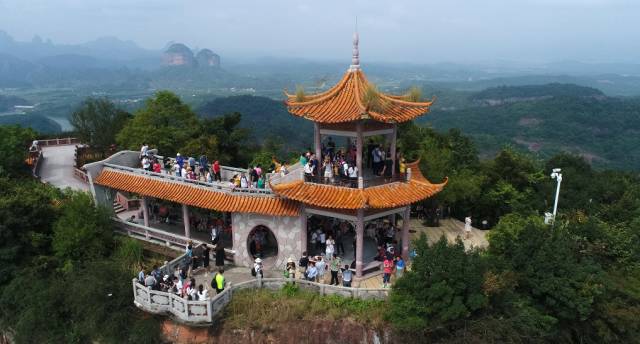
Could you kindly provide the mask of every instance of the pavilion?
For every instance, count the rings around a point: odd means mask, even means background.
[[[363,248],[365,240],[365,223],[389,217],[394,224],[396,215],[404,218],[400,236],[402,255],[406,258],[409,252],[409,221],[411,204],[429,198],[442,190],[447,183],[433,184],[422,175],[417,162],[407,163],[406,173],[399,174],[399,155],[396,148],[398,124],[412,120],[428,112],[433,102],[417,102],[406,95],[389,95],[378,91],[367,79],[360,67],[357,32],[354,36],[352,63],[342,79],[327,91],[311,95],[287,93],[285,103],[290,114],[314,121],[315,156],[322,160],[324,152],[322,142],[324,137],[335,137],[346,140],[346,146],[353,149],[358,178],[350,183],[327,182],[317,173],[317,178],[305,178],[301,164],[292,165],[287,175],[269,174],[269,189],[263,190],[230,188],[227,184],[189,181],[183,178],[145,171],[139,168],[138,152],[124,151],[102,161],[85,165],[96,203],[111,206],[119,194],[124,193],[140,196],[143,219],[142,228],[151,228],[148,201],[159,200],[179,205],[182,210],[181,220],[184,227],[184,237],[191,238],[190,209],[221,212],[231,219],[233,258],[236,265],[251,266],[254,257],[249,251],[249,238],[257,227],[269,229],[277,245],[271,267],[283,267],[289,257],[298,257],[308,248],[309,238],[308,218],[322,217],[336,221],[348,221],[355,229],[355,270],[358,278],[371,269],[366,266]],[[391,176],[381,177],[373,174],[363,163],[368,157],[363,144],[366,139],[386,145],[393,165]],[[223,167],[223,180],[227,180],[234,173],[243,173],[247,170]]]

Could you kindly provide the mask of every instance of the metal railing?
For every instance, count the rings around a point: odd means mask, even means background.
[[[104,166],[112,169],[148,176],[165,180],[175,181],[183,183],[215,190],[232,194],[237,194],[253,196],[274,196],[270,189],[246,188],[240,188],[233,186],[231,186],[224,182],[213,182],[211,183],[198,180],[193,180],[179,176],[148,171],[141,168],[135,168],[107,163],[103,163]]]

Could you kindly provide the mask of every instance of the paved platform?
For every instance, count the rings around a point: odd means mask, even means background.
[[[62,189],[67,188],[82,191],[89,191],[89,185],[74,176],[75,145],[61,145],[57,146],[48,146],[42,147],[43,159],[40,169],[40,176],[41,180]]]

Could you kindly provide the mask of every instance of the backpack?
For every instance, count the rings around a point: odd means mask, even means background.
[[[257,275],[255,268],[252,268],[251,271],[251,275],[254,277],[258,276]]]

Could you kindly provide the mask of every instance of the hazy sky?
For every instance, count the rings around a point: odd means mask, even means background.
[[[571,59],[586,61],[640,61],[640,0],[396,0],[390,1],[368,0],[282,0],[243,1],[191,0],[0,0],[0,28],[19,40],[29,40],[36,34],[59,43],[78,43],[104,36],[115,36],[133,41],[146,48],[160,49],[169,41],[183,42],[192,47],[207,47],[224,55],[251,54],[326,59],[350,60],[351,39],[356,15],[361,39],[361,61],[460,62],[493,61],[502,59],[532,62]]]

